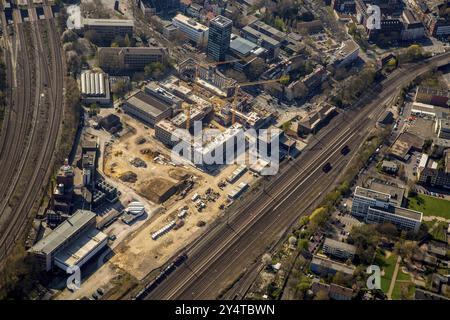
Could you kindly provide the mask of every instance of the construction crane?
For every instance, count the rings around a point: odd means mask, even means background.
[[[232,113],[232,125],[235,124],[236,120],[236,111],[238,92],[241,87],[245,87],[250,86],[265,84],[280,82],[285,81],[289,81],[289,77],[288,75],[284,75],[280,77],[280,78],[268,80],[262,80],[258,81],[248,82],[239,83],[231,87],[234,87],[234,94],[231,111]]]

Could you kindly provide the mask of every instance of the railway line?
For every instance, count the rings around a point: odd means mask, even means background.
[[[355,110],[349,111],[333,120],[328,129],[319,135],[317,142],[313,145],[299,158],[283,169],[278,175],[263,191],[235,210],[228,223],[221,222],[185,250],[189,258],[163,282],[153,290],[143,295],[143,299],[213,299],[218,297],[222,289],[228,287],[246,267],[250,265],[278,239],[282,237],[292,224],[296,220],[317,204],[333,186],[336,180],[347,164],[349,158],[366,138],[374,123],[384,110],[383,105],[403,86],[419,75],[433,68],[450,62],[450,54],[447,53],[441,56],[432,58],[426,62],[408,66],[395,72],[393,76],[384,81],[377,90],[371,91],[356,104]],[[320,169],[327,161],[332,164],[332,171],[326,174]],[[340,151],[344,145],[350,146],[351,152],[346,156],[341,156]]]
[[[2,159],[5,150],[4,161],[14,166],[14,170],[7,171],[0,167],[2,177],[7,177],[10,183],[2,185],[1,194],[5,195],[0,202],[0,260],[7,256],[18,240],[23,238],[35,205],[42,195],[53,168],[54,152],[56,147],[63,109],[63,91],[64,63],[60,46],[58,32],[52,18],[51,9],[44,3],[45,18],[43,26],[39,26],[39,18],[32,2],[28,0],[28,12],[29,22],[23,22],[16,18],[15,23],[17,40],[22,48],[21,54],[17,54],[18,60],[20,55],[24,61],[18,65],[18,77],[24,79],[30,79],[29,83],[17,83],[17,93],[30,92],[34,99],[34,106],[27,100],[15,96],[12,102],[20,108],[29,112],[34,111],[33,118],[25,122],[9,121],[8,126],[24,126],[31,125],[28,135],[26,146],[14,144],[13,136],[6,137],[5,141],[9,141],[10,149],[2,149]],[[32,50],[35,62],[32,67],[23,52],[25,46],[25,52]],[[27,76],[27,68],[31,70],[35,69],[37,76],[33,84],[31,78]],[[28,27],[32,42],[28,44],[25,38],[24,25]],[[23,132],[19,131],[18,137],[23,139]],[[48,39],[42,39],[44,34],[49,34]],[[50,62],[46,59],[50,55]]]

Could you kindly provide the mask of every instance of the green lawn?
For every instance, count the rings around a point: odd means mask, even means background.
[[[408,208],[414,210],[422,212],[426,216],[436,216],[443,217],[450,220],[450,201],[420,194],[414,197],[408,198]]]
[[[395,268],[397,257],[395,254],[391,254],[387,259],[386,256],[382,252],[378,252],[376,257],[375,264],[380,266],[380,267],[382,271],[381,284],[381,288],[383,292],[387,293],[392,277]]]
[[[414,286],[410,275],[402,272],[401,267],[398,272],[396,282],[392,293],[392,297],[390,297],[394,300],[401,300],[402,298],[402,286],[407,286],[408,290],[407,298],[412,299],[414,295],[415,291],[415,286]]]

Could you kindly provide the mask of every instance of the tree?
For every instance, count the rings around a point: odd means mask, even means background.
[[[267,68],[267,66],[263,59],[259,58],[257,58],[249,64],[245,71],[246,76],[250,81],[254,81],[258,79],[264,72]]]
[[[301,276],[297,285],[297,289],[299,294],[302,299],[304,298],[306,293],[309,289],[311,285],[311,280],[307,277],[303,275],[304,276]]]
[[[359,226],[353,227],[349,234],[348,241],[350,244],[354,244],[357,248],[357,255],[361,262],[366,264],[370,264],[372,262],[375,252],[377,246],[379,241],[379,235],[376,229],[376,225],[363,225]]]
[[[112,85],[111,91],[115,94],[120,97],[122,97],[130,90],[130,86],[128,81],[121,79],[117,81]]]
[[[397,236],[398,235],[398,231],[396,227],[391,223],[381,223],[383,224],[379,224],[377,227],[378,232],[383,235],[386,236],[391,239]]]
[[[81,61],[80,56],[75,52],[77,51],[68,51],[66,54],[67,60],[67,64],[69,71],[73,74],[77,74],[80,72],[81,66]]]
[[[99,43],[101,39],[100,38],[98,34],[93,30],[89,30],[84,33],[84,38],[88,39],[91,43]]]
[[[62,35],[61,37],[61,41],[64,43],[77,41],[76,40],[78,39],[78,35],[74,32],[71,30],[65,30]]]
[[[394,252],[400,256],[403,260],[410,260],[412,256],[413,256],[417,253],[419,249],[417,245],[414,241],[409,241],[401,239],[395,244],[394,248]]]
[[[165,67],[162,63],[158,62],[153,62],[146,66],[145,65],[144,72],[146,77],[151,77],[157,79],[161,77],[164,73],[165,71]]]

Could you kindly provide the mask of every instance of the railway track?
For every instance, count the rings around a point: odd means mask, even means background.
[[[145,299],[212,299],[217,297],[220,289],[225,287],[239,275],[244,267],[249,265],[275,241],[283,236],[295,220],[325,196],[347,163],[339,153],[345,143],[356,149],[365,139],[371,126],[384,110],[383,105],[402,87],[418,75],[438,65],[447,64],[450,60],[450,53],[442,56],[398,70],[393,77],[386,80],[374,91],[369,92],[356,105],[357,110],[346,113],[346,119],[338,119],[329,131],[320,137],[318,142],[310,147],[305,157],[297,159],[266,187],[264,191],[236,209],[231,218],[228,227],[224,222],[211,230],[186,249],[189,257],[185,264],[172,273],[168,278],[145,297]],[[327,161],[332,163],[334,173],[323,174],[320,169]]]
[[[15,214],[1,223],[2,230],[0,238],[0,259],[4,258],[12,249],[17,241],[22,239],[29,221],[33,212],[33,208],[44,192],[53,167],[54,153],[61,121],[63,100],[64,63],[59,42],[58,32],[51,15],[51,9],[46,8],[45,21],[41,27],[36,12],[31,0],[28,3],[30,22],[29,21],[33,42],[35,46],[36,68],[39,73],[39,78],[34,85],[37,87],[35,98],[37,103],[35,110],[36,117],[33,122],[35,122],[29,138],[29,147],[21,152],[26,166],[19,166],[19,170],[16,174],[16,183],[9,186],[9,195],[15,194],[18,185],[17,181],[27,178],[27,184],[25,189],[19,196],[21,200],[14,209]],[[23,176],[24,171],[29,170],[31,164],[34,168],[31,175]],[[5,214],[5,207],[0,207],[0,220]],[[43,34],[49,34],[48,44],[44,43]],[[3,203],[9,203],[11,196],[6,198]],[[46,60],[50,53],[51,63]],[[23,33],[21,37],[21,43],[24,44]]]

